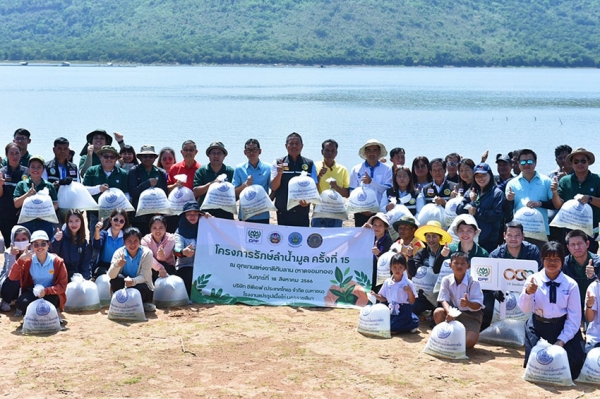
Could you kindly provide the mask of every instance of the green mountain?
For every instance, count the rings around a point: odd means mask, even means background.
[[[269,63],[455,66],[510,66],[600,67],[600,0],[320,0],[0,0],[0,59],[10,60],[99,61],[154,63]]]

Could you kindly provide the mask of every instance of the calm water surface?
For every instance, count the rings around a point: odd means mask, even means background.
[[[477,161],[486,148],[493,154],[528,147],[538,152],[538,170],[546,172],[554,168],[553,147],[564,143],[585,147],[600,156],[598,136],[600,123],[600,69],[578,69],[352,68],[197,67],[26,67],[0,67],[0,131],[5,142],[10,141],[15,128],[24,127],[33,133],[30,151],[51,158],[52,141],[62,134],[78,152],[83,145],[86,133],[96,128],[123,132],[127,142],[137,149],[146,142],[157,147],[171,146],[178,150],[185,139],[194,139],[201,150],[197,158],[203,165],[207,160],[204,150],[212,140],[222,140],[230,152],[225,163],[234,165],[245,160],[241,149],[248,138],[258,138],[263,149],[262,159],[269,162],[285,154],[285,136],[292,131],[302,133],[305,143],[303,155],[320,160],[320,144],[326,138],[335,138],[340,144],[339,162],[350,168],[359,162],[357,150],[368,138],[377,138],[390,149],[399,145],[407,150],[407,160],[421,154],[432,158],[456,151]]]

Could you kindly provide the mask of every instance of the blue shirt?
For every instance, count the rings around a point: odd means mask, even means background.
[[[256,168],[247,162],[237,165],[234,171],[233,184],[236,188],[240,186],[246,182],[248,176],[252,176],[253,180],[253,185],[259,185],[263,187],[268,195],[269,191],[271,172],[271,165],[263,163],[259,160]],[[271,218],[269,212],[265,212],[247,219],[250,220],[262,220]],[[238,213],[239,220],[243,220],[241,207],[240,206]]]
[[[110,263],[113,255],[116,250],[124,246],[123,231],[120,231],[116,239],[113,238],[112,234],[109,229],[101,254],[101,260],[104,262]]]
[[[514,210],[515,212],[524,207],[529,200],[534,201],[548,201],[552,199],[552,192],[550,187],[552,183],[551,179],[536,172],[534,176],[529,183],[521,174],[508,182],[506,186],[505,192],[508,193],[511,186],[515,195],[514,200]],[[541,207],[536,208],[543,215],[546,230],[546,234],[549,234],[548,210]]]
[[[42,265],[39,261],[36,254],[32,257],[32,261],[30,269],[30,272],[34,285],[40,284],[46,288],[53,286],[54,282],[54,255],[48,252],[46,260]]]

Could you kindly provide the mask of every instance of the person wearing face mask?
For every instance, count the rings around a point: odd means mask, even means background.
[[[4,255],[5,259],[3,271],[0,275],[0,296],[2,299],[0,306],[0,311],[7,312],[11,310],[10,304],[19,296],[20,284],[19,280],[10,280],[8,276],[14,264],[24,252],[28,249],[30,245],[29,243],[31,235],[30,231],[26,228],[16,224],[11,230],[10,238],[11,242],[10,247],[10,251]]]

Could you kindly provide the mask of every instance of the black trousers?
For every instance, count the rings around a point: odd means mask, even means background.
[[[143,303],[152,303],[153,297],[153,291],[151,291],[146,283],[142,283],[128,288],[133,288],[137,289],[140,293]],[[124,277],[117,276],[116,278],[110,280],[111,290],[113,293],[125,287]]]
[[[277,211],[277,224],[280,225],[302,227],[310,227],[309,220],[309,214],[304,212],[279,211]]]
[[[17,309],[21,310],[25,314],[28,306],[33,302],[39,298],[34,295],[32,289],[25,289],[17,299],[16,305]],[[60,303],[58,295],[45,295],[43,299],[53,304],[58,312]]]

